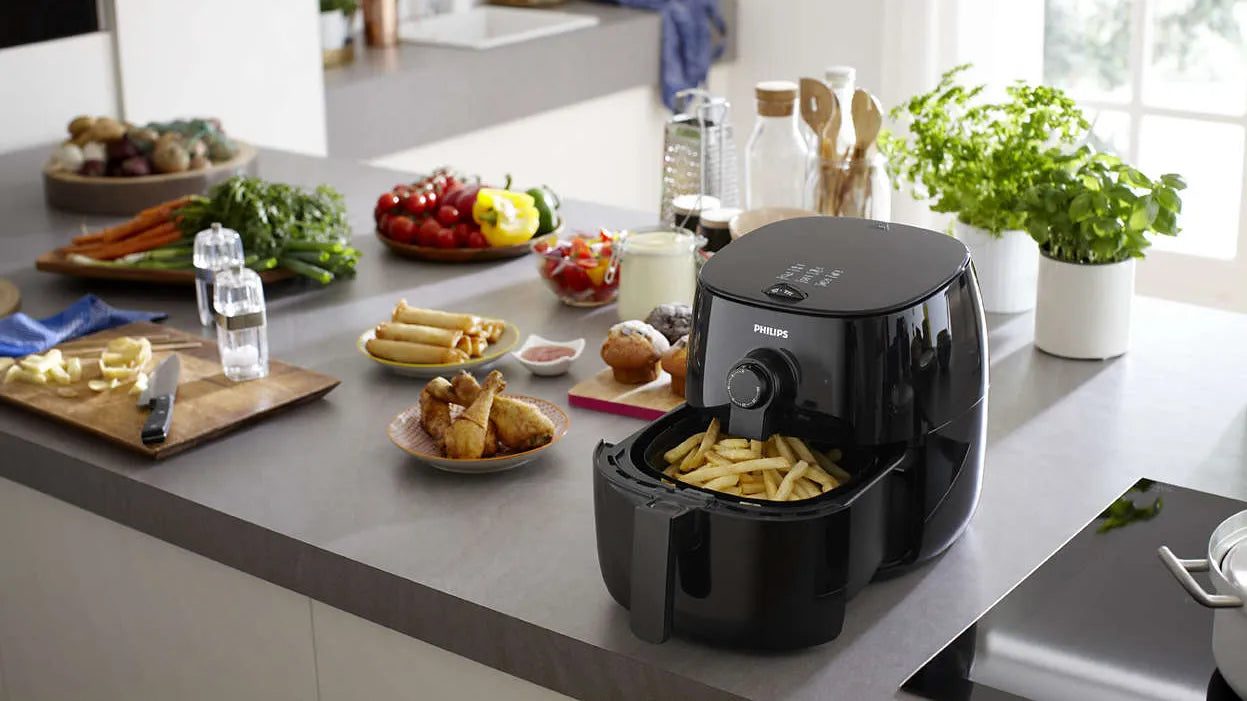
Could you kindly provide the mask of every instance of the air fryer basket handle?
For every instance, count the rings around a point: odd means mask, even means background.
[[[672,620],[672,600],[674,591],[676,554],[678,549],[676,524],[679,517],[688,513],[688,509],[682,506],[660,502],[637,505],[635,509],[631,564],[630,626],[633,633],[640,639],[653,643],[661,643],[670,636]]]

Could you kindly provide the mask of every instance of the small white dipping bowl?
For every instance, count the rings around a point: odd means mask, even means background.
[[[522,346],[511,354],[514,358],[532,373],[539,376],[554,376],[561,375],[567,372],[571,365],[582,353],[586,343],[583,338],[565,342],[553,341],[534,334],[528,337]],[[566,348],[573,350],[573,355],[564,357],[549,361],[539,362],[526,359],[521,355],[527,350],[536,346],[554,346]]]

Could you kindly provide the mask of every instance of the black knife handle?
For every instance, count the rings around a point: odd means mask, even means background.
[[[144,424],[141,433],[141,439],[143,444],[161,443],[167,439],[173,412],[173,397],[169,395],[154,397],[151,403],[151,411]]]

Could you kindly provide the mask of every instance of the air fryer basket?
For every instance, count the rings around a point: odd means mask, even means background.
[[[833,448],[841,450],[842,458],[837,464],[852,476],[851,480],[827,492],[808,499],[780,502],[762,498],[732,495],[671,479],[662,474],[667,465],[662,455],[689,437],[705,430],[713,418],[723,419],[722,413],[713,409],[700,409],[686,405],[662,417],[641,433],[631,445],[629,454],[630,460],[649,476],[667,483],[674,482],[676,489],[689,489],[731,501],[791,509],[811,506],[852,492],[887,466],[894,464],[904,451],[902,445],[891,449],[867,448],[839,443],[825,443],[817,439],[799,436],[813,451],[825,451]]]

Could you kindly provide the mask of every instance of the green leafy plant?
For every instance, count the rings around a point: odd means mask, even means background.
[[[1173,236],[1179,233],[1177,219],[1182,203],[1178,192],[1187,186],[1178,174],[1165,174],[1155,181],[1111,154],[1096,153],[1086,145],[1072,153],[1062,157],[1063,167],[1051,172],[1045,181],[1034,185],[1026,192],[1022,203],[1027,231],[1049,257],[1065,262],[1089,264],[1121,262],[1130,258],[1142,258],[1153,234]]]
[[[899,186],[902,181],[912,184],[911,194],[918,199],[932,199],[933,211],[955,213],[961,222],[985,229],[997,237],[1007,230],[1024,228],[1026,216],[1021,207],[1023,195],[1064,166],[1062,145],[1066,152],[1090,127],[1076,104],[1059,89],[1018,82],[1008,87],[1004,102],[986,102],[982,100],[983,86],[965,87],[958,82],[960,74],[970,67],[968,63],[945,72],[933,91],[915,96],[889,113],[894,122],[908,127],[905,137],[886,130],[879,138],[880,150],[888,157],[890,173]]]
[[[349,18],[355,12],[358,7],[358,0],[320,0],[320,12],[331,12],[335,10],[340,10]]]

